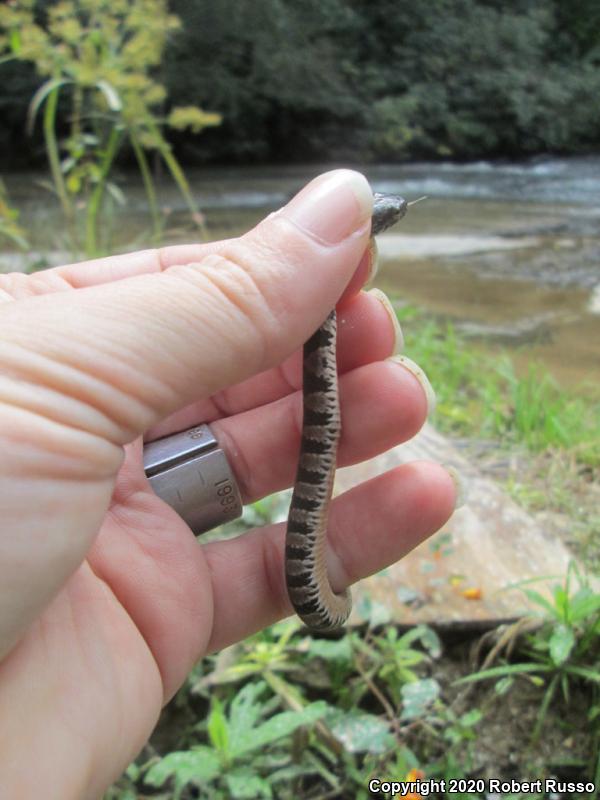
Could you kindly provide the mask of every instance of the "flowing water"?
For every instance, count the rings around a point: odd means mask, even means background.
[[[364,168],[376,190],[401,193],[409,200],[425,195],[427,199],[411,208],[408,216],[396,230],[380,237],[381,264],[377,284],[399,300],[417,304],[439,318],[452,321],[463,333],[490,344],[492,354],[498,344],[512,348],[518,363],[524,364],[533,358],[544,363],[565,387],[584,381],[600,383],[600,157],[562,159],[551,158],[527,163],[420,164],[368,167]],[[205,213],[211,237],[236,235],[285,202],[305,181],[320,171],[317,167],[251,167],[202,170],[189,175],[198,203]],[[52,263],[67,259],[57,206],[34,174],[12,175],[7,182],[13,203],[21,209],[21,221],[28,231],[36,256],[0,253],[0,267],[22,269],[40,256]],[[120,184],[128,202],[108,215],[103,229],[115,251],[149,246],[148,215],[140,182],[128,175]],[[177,192],[165,183],[160,192],[172,242],[191,239],[182,204]]]

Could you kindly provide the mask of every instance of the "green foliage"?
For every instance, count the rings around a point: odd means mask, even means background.
[[[387,1],[368,4],[354,0],[302,0],[262,0],[258,4],[237,3],[233,14],[232,0],[176,2],[177,11],[190,22],[168,61],[167,78],[170,93],[177,98],[193,97],[196,90],[227,118],[222,137],[207,136],[207,144],[214,157],[300,160],[304,158],[402,159],[412,155],[470,157],[495,154],[525,154],[549,150],[562,151],[597,146],[600,124],[598,63],[600,43],[599,28],[589,28],[588,20],[598,15],[584,0],[572,12],[556,0],[535,4],[515,1],[509,4],[479,3],[469,0],[422,0],[409,4]],[[211,62],[198,65],[198,52],[211,51]]]
[[[376,676],[388,685],[396,705],[402,708],[402,717],[406,719],[411,717],[418,701],[417,697],[421,698],[421,708],[425,708],[430,699],[435,699],[437,691],[430,681],[420,681],[416,668],[428,660],[439,657],[441,650],[441,644],[435,632],[427,626],[419,625],[400,635],[395,627],[389,626],[384,633],[374,638],[374,652],[370,653]]]
[[[386,720],[374,715],[358,710],[343,711],[339,709],[329,714],[327,721],[335,738],[343,745],[346,752],[354,754],[361,753],[380,754],[389,752],[395,746],[395,741],[391,733],[389,724]]]
[[[113,3],[114,17],[94,33],[99,41],[86,43],[87,25],[62,2],[39,0],[34,5],[40,18],[56,18],[60,38],[39,64],[47,77],[55,77],[56,61],[78,52],[77,80],[94,87],[98,60],[109,52],[103,34],[117,42],[115,68],[105,79],[121,95],[138,94],[127,101],[139,125],[148,105],[186,106],[207,104],[223,117],[221,129],[204,133],[201,149],[189,134],[178,133],[174,140],[182,156],[200,161],[343,159],[355,161],[447,156],[466,158],[546,152],[569,152],[597,148],[600,129],[600,13],[594,0],[495,3],[491,0],[417,0],[409,4],[389,0],[373,3],[351,0],[174,0],[169,5],[183,22],[175,32],[174,18],[158,5],[158,12],[138,0],[132,6],[140,10],[125,17],[127,26],[145,22],[124,42],[122,26],[113,24],[127,2]],[[31,73],[9,69],[0,106],[7,124],[0,134],[0,143],[22,152],[19,127],[25,112],[22,100],[34,91]],[[31,48],[37,60],[45,29],[24,25],[22,37],[14,25],[5,36],[5,49]],[[57,110],[60,126],[67,126],[71,110],[62,102]],[[156,83],[146,69],[160,67],[162,83]],[[156,132],[145,130],[143,138],[156,146]],[[54,7],[66,9],[60,21]]]
[[[410,146],[411,140],[422,138],[424,134],[422,126],[418,124],[418,113],[420,104],[418,98],[407,94],[394,97],[384,97],[374,103],[372,128],[373,132],[371,145],[378,158],[393,159],[406,152]]]
[[[169,796],[179,797],[192,786],[200,797],[296,797],[315,784],[340,795],[367,797],[363,790],[370,776],[379,773],[390,760],[405,774],[419,764],[415,755],[398,742],[404,727],[417,725],[426,719],[451,719],[450,728],[457,731],[454,738],[464,744],[464,735],[458,735],[459,725],[440,699],[436,681],[417,674],[411,667],[428,661],[428,652],[442,653],[439,641],[431,629],[421,626],[402,635],[368,633],[364,638],[353,632],[338,640],[325,640],[302,636],[297,622],[289,621],[273,626],[217,658],[212,671],[191,683],[191,695],[205,695],[209,702],[207,719],[193,726],[191,747],[177,750],[134,767],[122,781],[130,791],[133,784],[173,791]],[[333,705],[309,697],[328,686]],[[383,716],[366,707],[375,696],[383,705]],[[384,669],[390,657],[399,665],[399,671]],[[447,740],[435,734],[440,747],[447,748]],[[410,686],[406,701],[402,699],[402,686]],[[426,653],[416,651],[416,643],[425,643]],[[401,718],[400,707],[405,703],[410,712]],[[368,694],[377,681],[377,695]],[[114,789],[107,797],[119,797]]]
[[[351,52],[345,53],[341,46],[348,36],[352,39],[358,31],[360,19],[344,0],[260,0],[254,3],[231,0],[175,0],[173,7],[185,23],[166,62],[166,82],[173,102],[183,104],[201,97],[208,105],[221,113],[224,123],[217,133],[206,132],[201,153],[195,151],[193,142],[181,141],[186,156],[204,159],[209,157],[223,161],[256,159],[295,160],[318,153],[326,155],[323,145],[338,153],[352,149],[343,142],[352,139],[366,110],[354,93],[346,75],[351,65]],[[340,142],[341,125],[345,128],[345,140]]]
[[[22,249],[26,249],[28,245],[26,240],[25,233],[18,222],[19,216],[19,212],[10,205],[9,200],[4,182],[0,178],[0,243],[4,240],[16,245]]]
[[[494,353],[479,347],[456,331],[453,326],[425,318],[420,311],[412,307],[403,307],[398,312],[400,322],[406,321],[406,352],[419,363],[426,365],[428,375],[436,389],[437,403],[432,421],[438,429],[476,441],[486,440],[500,458],[517,455],[518,468],[507,468],[506,488],[520,504],[530,510],[557,513],[570,520],[570,540],[591,570],[598,565],[600,556],[599,519],[593,493],[588,491],[588,482],[596,481],[600,456],[600,397],[597,387],[586,385],[565,391],[556,384],[542,367],[531,363],[523,374],[518,374],[510,357],[502,351]]]
[[[166,0],[64,0],[45,4],[43,13],[37,14],[34,0],[15,0],[0,8],[0,49],[16,60],[34,63],[39,74],[45,79],[33,96],[28,110],[28,127],[32,129],[39,112],[43,111],[44,138],[55,191],[62,205],[73,249],[80,250],[79,209],[83,208],[85,215],[85,251],[89,256],[97,254],[100,212],[107,192],[120,201],[120,193],[109,177],[121,145],[126,139],[132,148],[143,179],[152,215],[155,238],[160,235],[161,223],[153,180],[148,166],[147,153],[154,151],[161,157],[181,191],[194,217],[200,219],[185,177],[163,133],[164,121],[155,111],[166,99],[166,89],[153,77],[153,71],[160,65],[168,37],[179,25],[177,18],[168,13]],[[219,124],[219,117],[189,106],[184,109],[172,109],[171,119],[179,128],[190,127],[196,133],[206,126]],[[61,99],[68,109],[68,135],[60,140],[59,103]]]
[[[527,676],[544,689],[532,738],[538,740],[549,708],[557,693],[561,691],[563,700],[568,704],[574,683],[586,684],[589,688],[588,722],[600,735],[600,595],[594,591],[588,580],[577,572],[575,566],[571,563],[563,583],[554,587],[551,599],[531,589],[523,589],[529,600],[540,609],[543,623],[526,636],[525,654],[529,657],[528,661],[508,664],[486,669],[462,679],[459,683],[471,683],[493,678],[501,679],[496,684],[496,692],[504,694],[516,678]]]
[[[159,760],[153,759],[141,768],[146,785],[161,787],[169,780],[173,781],[175,797],[179,797],[186,786],[194,785],[203,797],[272,797],[288,797],[303,780],[320,776],[327,786],[341,788],[345,780],[329,771],[333,761],[345,753],[353,767],[355,758],[383,756],[393,751],[396,743],[388,721],[355,706],[342,704],[335,708],[321,701],[311,702],[304,697],[309,689],[316,659],[326,668],[343,664],[347,675],[352,666],[354,635],[338,641],[300,639],[298,622],[288,621],[258,634],[239,647],[236,662],[220,670],[218,666],[211,681],[210,710],[206,722],[196,726],[196,731],[205,733],[207,744],[197,744],[188,750],[172,752]],[[225,702],[217,695],[218,688],[236,686],[242,684]],[[203,678],[191,690],[202,691]],[[282,705],[288,708],[283,711],[277,710]]]
[[[479,727],[492,721],[498,702],[480,708],[471,701],[466,707],[450,683],[456,673],[446,674],[440,663],[444,648],[435,631],[424,625],[402,632],[389,625],[381,630],[351,631],[339,639],[316,639],[304,634],[297,622],[288,619],[207,660],[176,701],[178,709],[193,703],[188,731],[181,733],[181,716],[176,727],[179,745],[162,756],[150,749],[151,756],[130,767],[126,776],[107,794],[105,800],[124,800],[154,791],[161,797],[254,798],[320,796],[368,798],[367,783],[373,776],[393,776],[398,779],[467,777],[472,774]],[[471,683],[498,678],[498,693],[509,690],[517,678],[533,681],[542,689],[538,716],[542,718],[584,686],[590,688],[589,722],[592,727],[600,720],[598,645],[600,598],[572,568],[563,584],[556,587],[551,602],[528,586],[524,587],[544,615],[525,641],[525,661],[498,666],[465,679]],[[528,774],[529,761],[518,765]],[[592,762],[586,774],[594,775]]]
[[[510,357],[501,353],[493,360],[468,343],[451,325],[440,325],[437,321],[420,319],[420,312],[406,307],[398,312],[400,320],[411,318],[411,324],[407,336],[406,350],[419,363],[427,364],[428,375],[437,391],[437,403],[434,421],[437,427],[457,434],[493,437],[505,445],[522,444],[534,452],[550,449],[564,449],[581,463],[594,466],[600,463],[600,399],[596,390],[584,387],[580,396],[563,391],[539,365],[532,364],[524,375],[517,375]]]
[[[302,726],[311,726],[326,713],[326,705],[322,702],[315,702],[298,711],[286,711],[275,714],[264,721],[265,706],[260,700],[268,686],[261,681],[247,684],[232,698],[227,715],[219,699],[215,698],[206,725],[210,746],[198,746],[188,751],[172,752],[150,767],[144,775],[144,782],[151,786],[160,787],[172,777],[174,784],[174,798],[180,798],[184,788],[190,784],[196,786],[203,797],[220,797],[243,798],[272,797],[271,784],[268,779],[276,756],[271,750]]]

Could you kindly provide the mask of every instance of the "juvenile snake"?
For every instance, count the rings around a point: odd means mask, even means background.
[[[286,539],[285,562],[287,590],[294,609],[306,625],[314,630],[330,630],[342,626],[350,614],[352,602],[349,589],[338,595],[331,590],[326,568],[326,546],[328,511],[331,498],[341,426],[336,359],[336,336],[337,322],[335,308],[303,347],[303,424],[298,468],[289,513]],[[371,236],[375,236],[400,220],[406,214],[407,202],[399,196],[375,193],[374,197]]]

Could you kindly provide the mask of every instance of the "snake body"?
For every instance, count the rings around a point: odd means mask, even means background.
[[[303,347],[303,424],[298,468],[289,513],[286,539],[285,566],[288,595],[296,612],[306,625],[314,630],[331,630],[342,626],[350,614],[352,602],[349,589],[336,595],[331,588],[326,569],[326,549],[328,510],[331,499],[341,427],[336,358],[336,340],[337,320],[335,308]],[[406,212],[407,204],[402,197],[375,193],[374,197],[371,236],[375,236],[401,219]]]

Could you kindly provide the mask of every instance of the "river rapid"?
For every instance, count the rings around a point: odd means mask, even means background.
[[[426,199],[414,206],[399,227],[379,238],[380,268],[376,283],[398,301],[418,305],[439,319],[452,321],[456,328],[485,345],[492,358],[500,345],[511,349],[521,369],[533,359],[544,364],[565,388],[584,382],[600,384],[600,157],[538,159],[527,163],[422,163],[369,166],[364,168],[375,190],[402,194],[410,201],[426,195]],[[238,234],[284,203],[307,180],[330,166],[210,168],[187,173],[198,203],[204,212],[211,239]],[[41,175],[27,174],[8,176],[7,182],[13,204],[21,210],[21,222],[30,234],[33,253],[0,252],[0,269],[27,269],[32,262],[58,263],[68,259],[59,213],[51,195],[40,184]],[[138,177],[125,174],[119,182],[127,202],[107,215],[105,229],[113,250],[122,251],[149,246],[148,213]],[[159,191],[168,227],[169,242],[193,239],[179,194],[165,180]]]

